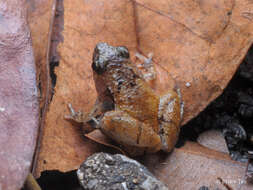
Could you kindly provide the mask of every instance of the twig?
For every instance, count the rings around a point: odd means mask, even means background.
[[[41,189],[33,175],[30,173],[29,173],[25,182],[24,186],[26,190],[41,190]]]

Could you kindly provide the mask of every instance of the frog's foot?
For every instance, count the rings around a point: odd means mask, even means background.
[[[99,120],[96,118],[89,115],[91,114],[82,114],[84,113],[80,111],[76,112],[73,108],[71,104],[68,104],[69,109],[70,111],[70,115],[65,115],[65,119],[69,120],[77,124],[82,126],[83,133],[86,134],[91,132],[96,129],[98,129],[99,124]]]
[[[141,69],[143,69],[146,71],[142,72],[142,77],[147,81],[154,80],[156,77],[156,73],[153,63],[152,59],[153,57],[153,53],[149,53],[148,56],[149,57],[146,57],[138,52],[134,55],[143,63],[137,66],[137,67]]]
[[[80,111],[80,109],[77,113],[73,108],[72,106],[69,102],[68,107],[70,111],[70,115],[65,115],[65,117],[64,118],[68,120],[71,120],[77,123],[85,123],[87,122],[87,118],[88,117],[84,116],[83,112]]]

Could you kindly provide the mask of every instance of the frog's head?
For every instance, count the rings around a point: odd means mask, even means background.
[[[127,48],[123,46],[114,47],[109,45],[106,43],[98,43],[95,48],[93,55],[93,59],[92,68],[97,74],[101,74],[106,71],[107,65],[110,63],[118,63],[123,61],[129,58],[129,53]]]

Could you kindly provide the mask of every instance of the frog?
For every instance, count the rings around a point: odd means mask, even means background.
[[[131,61],[129,51],[126,46],[111,46],[104,42],[100,42],[95,47],[91,66],[93,73],[93,77],[95,84],[98,97],[92,109],[89,113],[75,112],[70,103],[69,106],[71,114],[67,118],[83,124],[89,123],[90,128],[89,132],[95,129],[99,129],[102,133],[115,141],[119,144],[124,147],[124,150],[131,154],[155,153],[160,150],[167,152],[171,152],[175,145],[179,135],[181,122],[183,115],[183,103],[179,88],[175,89],[174,87],[168,90],[165,94],[159,95],[149,85],[148,80],[153,80],[156,76],[154,66],[150,60],[144,65],[149,68],[152,72],[149,76],[155,76],[147,79],[138,66]]]

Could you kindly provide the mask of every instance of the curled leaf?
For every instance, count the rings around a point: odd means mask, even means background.
[[[30,32],[26,20],[26,9],[24,0],[15,0],[13,1],[0,1],[0,189],[8,190],[19,189],[22,187],[24,181],[28,174],[31,164],[37,137],[39,114],[38,93],[37,93],[35,65],[31,43]]]

